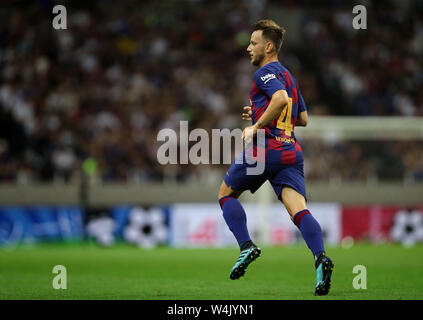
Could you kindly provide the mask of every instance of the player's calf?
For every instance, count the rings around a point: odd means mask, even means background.
[[[229,228],[234,235],[240,247],[243,242],[251,240],[248,232],[247,225],[247,219],[246,214],[241,204],[237,198],[241,192],[235,191],[228,187],[223,181],[219,191],[219,203],[221,207],[224,219]]]
[[[334,265],[331,259],[326,256],[324,248],[322,231],[320,226],[316,219],[311,215],[309,211],[306,209],[299,212],[293,216],[293,221],[299,229],[307,245],[312,252],[315,260],[316,276],[315,295],[327,295],[330,289],[332,272]]]

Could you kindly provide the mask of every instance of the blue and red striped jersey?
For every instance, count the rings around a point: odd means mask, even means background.
[[[281,161],[282,164],[294,164],[303,161],[302,151],[300,146],[295,137],[294,130],[298,113],[306,110],[306,106],[298,85],[295,79],[291,74],[280,62],[276,61],[267,64],[256,71],[254,77],[252,88],[250,92],[250,96],[252,111],[252,120],[253,124],[257,122],[268,106],[272,96],[277,90],[285,90],[289,98],[289,102],[285,107],[279,116],[264,127],[266,135],[266,159],[269,155],[274,160]]]

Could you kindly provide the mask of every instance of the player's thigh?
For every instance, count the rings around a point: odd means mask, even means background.
[[[291,218],[299,211],[306,209],[306,193],[303,168],[303,163],[298,163],[298,164],[280,167],[275,167],[271,179],[271,183],[276,194],[286,208],[291,217]]]
[[[248,168],[252,167],[252,165],[245,162],[238,163],[236,162],[231,165],[231,166],[227,172],[221,185],[219,191],[218,196],[220,200],[221,197],[228,196],[239,197],[243,191],[248,190],[254,193],[267,179],[265,172],[259,175],[255,175],[248,172]]]
[[[285,185],[282,189],[281,194],[281,199],[288,212],[292,219],[294,215],[300,211],[307,209],[306,205],[306,201],[303,195],[301,194],[291,187]]]

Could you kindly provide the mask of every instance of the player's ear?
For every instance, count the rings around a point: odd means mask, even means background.
[[[266,51],[267,53],[271,53],[273,50],[274,46],[272,42],[271,41],[267,41],[266,46]]]

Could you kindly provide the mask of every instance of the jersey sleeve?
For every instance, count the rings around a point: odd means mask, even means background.
[[[306,105],[301,93],[300,89],[298,87],[298,102],[299,112],[303,112],[307,110]]]
[[[267,96],[271,98],[274,93],[279,90],[286,90],[286,85],[283,78],[279,79],[275,73],[270,70],[266,69],[259,69],[254,75],[254,81],[257,87]]]

